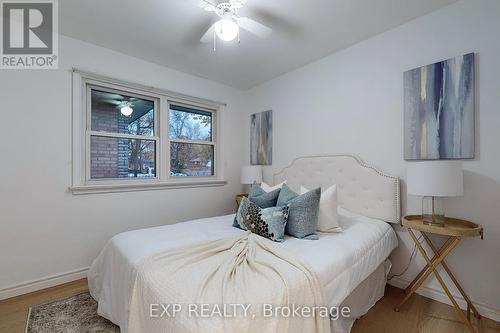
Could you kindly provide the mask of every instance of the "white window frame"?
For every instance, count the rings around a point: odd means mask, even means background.
[[[72,69],[73,89],[72,150],[72,184],[69,190],[74,194],[82,194],[176,188],[193,187],[222,186],[226,184],[223,176],[222,139],[222,110],[225,104],[209,100],[189,96],[119,80],[79,70]],[[156,176],[149,178],[109,178],[91,179],[90,174],[90,136],[104,136],[116,138],[122,138],[141,139],[155,142],[155,168]],[[114,92],[151,100],[155,103],[153,136],[140,136],[121,133],[111,133],[91,130],[91,89]],[[214,145],[214,175],[205,177],[194,176],[184,177],[170,177],[170,145],[170,141],[209,145]],[[212,141],[185,140],[169,139],[169,112],[171,104],[212,112]]]
[[[168,110],[170,110],[171,105],[183,106],[191,109],[203,111],[211,113],[212,127],[212,134],[211,132],[212,141],[200,140],[171,139],[168,136],[168,147],[170,148],[170,143],[174,142],[177,143],[193,144],[204,145],[209,145],[213,146],[214,150],[214,159],[213,163],[214,171],[214,175],[207,178],[212,178],[217,176],[217,167],[218,161],[217,150],[217,134],[218,130],[216,124],[217,126],[217,114],[218,112],[214,109],[204,107],[200,105],[188,104],[181,102],[177,102],[173,100],[168,100]],[[189,179],[204,179],[208,177],[194,176],[190,176]],[[169,177],[173,179],[177,179],[179,177],[171,177],[169,173]],[[168,154],[170,155],[170,149]],[[169,166],[169,170],[170,172],[170,164]]]
[[[86,184],[98,184],[109,183],[111,184],[131,181],[136,182],[139,178],[91,178],[91,160],[90,149],[92,136],[130,139],[135,139],[151,141],[155,141],[155,166],[156,176],[148,178],[140,178],[146,182],[159,179],[157,170],[160,168],[160,132],[159,119],[161,116],[159,97],[155,96],[140,94],[135,90],[125,88],[117,89],[108,84],[104,85],[92,80],[85,80],[86,98],[86,121],[85,154],[86,166],[85,170]],[[91,129],[92,122],[91,117],[92,108],[91,99],[91,90],[96,90],[119,94],[125,94],[129,96],[151,101],[154,103],[154,131],[153,136],[141,135],[134,135],[122,133],[99,131],[95,131]]]

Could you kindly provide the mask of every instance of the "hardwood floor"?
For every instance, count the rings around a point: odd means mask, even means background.
[[[351,333],[467,333],[465,327],[459,320],[452,307],[418,295],[413,296],[401,309],[399,313],[393,312],[393,307],[402,296],[402,290],[389,286],[386,290],[386,295],[364,316],[356,321]],[[77,281],[6,300],[0,301],[0,333],[24,333],[29,306],[50,302],[55,300],[62,299],[87,290],[87,279]],[[484,318],[478,323],[475,318],[473,322],[479,333],[500,333],[500,323]]]
[[[397,288],[391,286],[387,286],[385,296],[363,317],[357,320],[352,330],[352,333],[422,333],[469,333],[465,326],[460,320],[455,310],[452,306],[447,305],[416,294],[412,296],[404,306],[397,312],[393,311],[393,307],[403,296],[403,291]],[[474,318],[472,322],[478,333],[487,333],[500,332],[500,323],[494,321],[484,317],[479,321]]]

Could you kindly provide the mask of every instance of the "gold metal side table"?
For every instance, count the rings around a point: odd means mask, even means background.
[[[457,313],[471,333],[476,333],[476,332],[470,321],[471,310],[475,317],[481,319],[480,315],[450,270],[444,260],[449,253],[453,250],[463,237],[475,237],[479,236],[483,239],[483,228],[478,224],[460,219],[450,218],[445,218],[445,222],[444,226],[435,226],[423,224],[421,215],[410,215],[402,218],[402,224],[407,230],[414,242],[418,250],[425,260],[427,264],[405,290],[405,298],[393,309],[398,312],[400,307],[411,297],[427,278],[432,273],[433,273],[449,298]],[[466,314],[461,310],[457,302],[449,290],[437,269],[440,264],[449,276],[467,304],[467,309]],[[433,243],[427,234],[434,234],[448,236],[447,240],[439,250]],[[420,232],[425,241],[434,253],[432,260],[428,255],[416,236],[414,232],[415,230]]]
[[[244,193],[240,193],[235,196],[236,206],[237,204],[237,210],[239,206],[241,201],[244,197],[248,197],[248,194]]]

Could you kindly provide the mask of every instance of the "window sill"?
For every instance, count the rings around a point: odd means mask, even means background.
[[[73,195],[94,194],[105,193],[128,192],[139,191],[162,190],[169,189],[188,188],[211,187],[224,186],[227,182],[224,180],[198,180],[200,181],[192,180],[194,181],[170,182],[162,182],[119,184],[103,184],[79,185],[70,187],[69,190]]]

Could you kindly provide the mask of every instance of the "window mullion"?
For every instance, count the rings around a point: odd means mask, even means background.
[[[92,136],[110,137],[115,138],[135,139],[140,140],[154,141],[158,141],[159,137],[155,136],[137,135],[121,133],[117,133],[100,131],[93,131],[91,130],[87,132]]]
[[[158,110],[157,110],[159,122],[158,133],[155,134],[159,137],[159,160],[157,164],[159,167],[158,174],[161,180],[165,181],[169,179],[170,165],[170,158],[169,151],[170,153],[169,131],[168,127],[169,123],[168,99],[164,96],[160,98],[160,104]]]
[[[213,141],[203,141],[193,140],[175,139],[170,139],[170,142],[173,143],[193,144],[202,145],[208,145],[215,146],[215,142]]]

